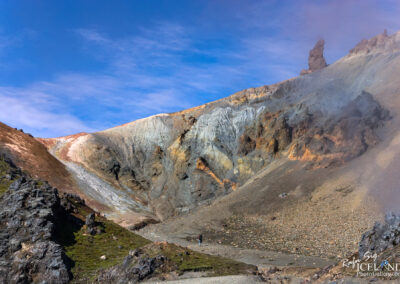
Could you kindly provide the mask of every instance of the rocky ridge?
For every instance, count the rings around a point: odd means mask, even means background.
[[[364,39],[359,42],[354,48],[350,50],[349,56],[359,55],[363,55],[380,52],[392,52],[400,50],[400,43],[399,45],[400,34],[396,33],[390,36],[388,34],[386,29],[383,33],[369,39]]]
[[[283,109],[279,105],[290,98],[283,94],[298,91],[298,82],[288,81],[274,90],[268,90],[269,94],[261,101],[235,106],[225,103],[224,107],[213,108],[198,116],[180,115],[160,115],[121,127],[114,128],[106,131],[82,136],[75,140],[70,138],[58,139],[58,147],[68,150],[66,156],[60,158],[65,159],[67,166],[75,163],[108,182],[107,186],[121,189],[109,191],[119,195],[121,205],[126,202],[133,202],[127,208],[119,206],[119,210],[130,210],[143,213],[150,217],[148,222],[152,223],[156,220],[163,220],[175,214],[186,211],[231,192],[273,161],[277,159],[286,158],[310,163],[310,168],[323,167],[342,164],[349,160],[359,156],[380,141],[375,132],[390,117],[387,111],[367,92],[362,90],[359,94],[346,98],[337,106],[331,106],[328,111],[323,111],[311,102],[294,100]],[[142,132],[153,127],[153,132]],[[128,138],[125,133],[133,133]],[[115,202],[114,198],[109,204]]]

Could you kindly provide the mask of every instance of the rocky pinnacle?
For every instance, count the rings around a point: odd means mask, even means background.
[[[325,43],[323,39],[319,39],[321,40],[318,40],[313,49],[310,50],[309,55],[308,61],[309,69],[307,70],[302,70],[300,74],[301,75],[303,75],[308,74],[326,67],[327,65],[326,61],[323,54],[324,49],[324,45]]]

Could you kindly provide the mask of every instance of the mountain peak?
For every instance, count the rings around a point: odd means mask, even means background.
[[[370,39],[364,39],[359,42],[355,47],[350,50],[349,56],[358,55],[364,55],[372,53],[381,52],[391,52],[400,49],[400,30],[392,35],[388,35],[386,28],[384,32],[375,36]]]

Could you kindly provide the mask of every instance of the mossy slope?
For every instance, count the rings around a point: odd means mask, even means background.
[[[244,274],[254,271],[255,267],[242,263],[220,257],[203,254],[171,244],[165,243],[153,243],[110,221],[100,216],[96,216],[96,221],[104,228],[104,233],[93,236],[86,234],[86,226],[79,225],[76,221],[74,226],[70,222],[64,226],[59,234],[59,240],[64,247],[67,255],[72,260],[72,265],[73,283],[85,283],[93,281],[98,271],[121,263],[131,250],[139,248],[145,253],[150,256],[163,255],[167,257],[170,269],[167,272],[175,271],[179,274],[189,271],[206,271],[208,275],[217,276],[225,275]],[[93,212],[91,209],[85,206],[80,206],[78,213],[72,214],[83,224],[86,215]],[[160,271],[152,276],[157,276],[157,273],[165,273],[165,271]],[[105,260],[100,259],[102,255],[106,256]]]

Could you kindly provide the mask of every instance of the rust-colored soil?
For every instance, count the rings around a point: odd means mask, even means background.
[[[69,173],[62,164],[49,153],[44,145],[34,138],[20,131],[14,129],[0,122],[0,151],[3,151],[10,155],[19,168],[27,172],[35,178],[48,181],[49,183],[63,192],[77,193],[78,189],[74,183],[72,178]]]
[[[81,192],[70,173],[61,162],[54,157],[47,151],[46,146],[50,148],[57,140],[34,138],[29,135],[8,126],[0,122],[0,153],[4,153],[12,158],[13,162],[24,171],[28,173],[34,178],[47,181],[53,186],[60,190],[58,191],[77,194],[84,198],[88,205],[99,210],[103,209],[108,210],[105,206],[87,198],[86,196],[82,196]]]

